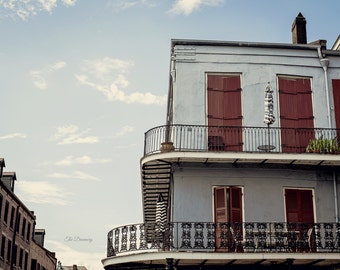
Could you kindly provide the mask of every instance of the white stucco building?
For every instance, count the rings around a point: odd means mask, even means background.
[[[285,44],[196,40],[171,40],[171,50],[167,120],[166,125],[151,129],[145,133],[145,147],[141,165],[144,219],[141,224],[128,225],[112,229],[108,235],[108,255],[103,261],[104,269],[263,269],[267,268],[288,269],[307,268],[334,269],[340,266],[339,180],[340,170],[340,151],[338,139],[340,132],[340,52],[336,44],[328,50],[325,39],[307,43],[305,18],[299,13],[292,26],[293,44]],[[156,206],[160,193],[164,199],[167,211],[162,213]],[[270,104],[265,103],[266,89],[270,89],[271,97]],[[270,110],[272,121],[264,124],[264,116]],[[166,218],[166,224],[160,224],[159,215]]]

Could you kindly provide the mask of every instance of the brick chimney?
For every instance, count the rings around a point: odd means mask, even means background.
[[[295,44],[307,44],[307,40],[306,25],[306,20],[300,12],[297,17],[295,19],[292,25],[292,43]]]

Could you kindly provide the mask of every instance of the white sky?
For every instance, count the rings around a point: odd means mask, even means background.
[[[0,156],[5,159],[6,165],[5,171],[16,171],[18,179],[15,189],[16,193],[37,217],[37,227],[46,229],[45,246],[55,253],[63,265],[84,265],[90,270],[103,268],[100,260],[106,256],[106,233],[117,225],[142,222],[142,208],[139,161],[143,153],[144,131],[165,123],[166,101],[168,86],[168,73],[171,38],[230,40],[287,43],[291,43],[291,24],[300,11],[307,19],[308,41],[327,39],[329,49],[340,33],[338,20],[340,5],[339,0],[330,0],[324,5],[318,0],[173,0],[0,0],[0,65],[1,101]]]

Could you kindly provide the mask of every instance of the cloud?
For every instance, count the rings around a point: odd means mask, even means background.
[[[100,179],[96,177],[85,173],[80,171],[76,171],[70,174],[58,173],[53,173],[49,175],[48,176],[48,177],[55,178],[62,178],[62,179],[66,178],[70,179],[69,178],[75,179],[86,180],[100,181]]]
[[[17,192],[21,193],[20,198],[24,201],[40,204],[47,204],[64,205],[68,205],[67,197],[71,195],[71,192],[66,191],[54,184],[44,181],[37,182],[35,181],[21,181],[23,180],[17,182],[17,187],[19,191]]]
[[[87,76],[81,75],[75,75],[79,83],[83,84],[95,89],[101,93],[110,101],[119,101],[130,104],[133,103],[145,104],[149,105],[153,104],[160,105],[164,105],[166,102],[166,96],[157,96],[149,92],[145,93],[135,92],[130,94],[126,94],[121,88],[125,88],[128,84],[128,82],[123,75],[118,76],[116,80],[109,86],[91,82]]]
[[[130,67],[133,66],[133,63],[129,61],[125,61],[120,59],[114,59],[107,57],[102,58],[104,59],[85,60],[84,62],[83,69],[84,70],[91,74],[100,79],[108,79],[115,75],[118,70],[121,74],[127,72]]]
[[[60,61],[53,64],[47,66],[40,70],[34,70],[30,71],[30,76],[33,83],[38,89],[44,90],[48,87],[46,77],[53,73],[58,71],[62,69],[66,66],[66,63],[64,61]]]
[[[60,127],[57,128],[57,133],[50,139],[53,140],[57,140],[59,145],[72,144],[90,144],[99,142],[99,141],[98,137],[94,136],[84,136],[90,131],[89,129],[80,132],[78,126],[74,125],[70,124],[72,125],[67,125]]]
[[[216,6],[224,2],[222,1],[224,0],[176,0],[170,11],[170,13],[176,14],[180,14],[189,15],[193,12],[200,9],[203,6]]]
[[[102,164],[111,162],[111,159],[94,159],[86,155],[80,157],[68,156],[62,160],[59,161],[55,163],[55,165],[60,166],[70,166],[80,164],[80,165],[97,164]]]
[[[46,245],[47,245],[49,250],[57,251],[56,252],[58,256],[58,260],[62,262],[62,266],[73,266],[71,265],[85,266],[89,270],[94,270],[103,269],[103,264],[102,266],[101,260],[106,257],[105,252],[101,253],[88,252],[84,252],[76,250],[70,247],[64,243],[57,241],[49,240],[45,240]]]
[[[66,6],[74,6],[77,0],[62,0],[62,3]]]
[[[129,126],[125,126],[121,128],[115,135],[115,137],[121,137],[125,135],[134,131],[134,127]]]
[[[5,17],[10,17],[14,18],[18,17],[23,20],[27,20],[30,16],[34,16],[41,12],[45,12],[52,13],[53,9],[57,8],[58,2],[57,0],[0,0],[0,5],[3,9],[2,15]],[[75,5],[76,0],[59,0],[63,5],[67,7]]]
[[[0,140],[12,139],[17,138],[26,138],[26,135],[25,134],[17,133],[11,133],[13,134],[9,134],[1,136],[0,135]]]
[[[75,74],[75,78],[80,84],[88,86],[103,94],[108,101],[118,101],[130,104],[133,103],[146,104],[150,105],[151,104],[164,105],[166,102],[166,96],[157,96],[148,92],[147,93],[135,92],[128,94],[123,91],[129,86],[129,81],[126,76],[126,74],[133,65],[133,62],[105,57],[101,59],[89,60],[84,61],[82,67],[82,74]]]
[[[110,2],[110,5],[113,9],[118,10],[122,10],[131,8],[136,7],[143,6],[150,7],[154,7],[160,3],[160,1],[152,0],[114,0]]]

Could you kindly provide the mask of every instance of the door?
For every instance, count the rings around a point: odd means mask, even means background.
[[[311,91],[311,82],[310,78],[286,77],[278,77],[279,100],[280,110],[281,141],[282,145],[282,152],[305,152],[309,140],[314,138],[314,122]]]
[[[214,188],[214,210],[216,229],[216,251],[239,251],[237,243],[242,241],[242,190],[240,187],[228,186]]]
[[[334,108],[335,118],[336,128],[339,129],[337,132],[337,137],[339,141],[340,138],[340,79],[333,79],[332,82],[333,92]]]
[[[285,196],[286,214],[287,226],[289,233],[287,238],[289,246],[294,250],[304,251],[315,250],[315,233],[313,229],[314,218],[313,195],[312,190],[302,189],[285,189]]]
[[[240,75],[208,75],[207,79],[208,119],[208,138],[209,150],[216,151],[242,151],[242,128],[241,130],[242,123],[241,100],[241,90]]]

